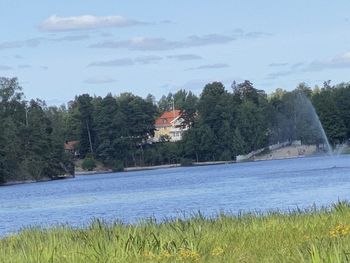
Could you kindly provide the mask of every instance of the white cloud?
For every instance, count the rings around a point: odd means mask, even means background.
[[[175,59],[180,61],[193,60],[199,60],[203,59],[202,57],[197,55],[191,54],[181,54],[177,55],[171,55],[166,57],[169,59]]]
[[[116,82],[116,80],[112,78],[106,77],[100,77],[98,78],[91,78],[84,80],[84,83],[89,84],[105,84],[112,83]]]
[[[31,68],[32,66],[28,64],[20,64],[22,65],[18,65],[18,68],[22,69]]]
[[[142,24],[146,24],[146,23],[139,21],[127,18],[120,16],[103,16],[83,15],[79,16],[63,17],[55,15],[52,15],[45,20],[40,24],[39,29],[43,31],[65,31],[84,30],[101,28],[112,27],[125,27],[137,25]]]
[[[170,41],[163,38],[157,38],[139,37],[135,37],[128,40],[114,41],[106,41],[94,44],[89,47],[96,48],[109,48],[113,49],[124,48],[131,50],[156,51],[154,50],[168,50],[178,48],[180,48],[184,45],[180,42],[176,41]]]
[[[90,38],[90,36],[88,35],[69,35],[71,36],[66,36],[59,38],[53,38],[49,40],[56,42],[67,41],[77,41],[86,40]]]
[[[277,63],[271,63],[267,66],[272,67],[280,67],[287,66],[290,64],[288,63],[283,62],[279,62]]]
[[[132,59],[128,58],[120,58],[122,59],[117,59],[105,61],[96,61],[89,64],[88,67],[114,67],[127,66],[134,65],[134,61]]]
[[[4,65],[0,65],[0,71],[5,70],[11,70],[12,68],[12,67]]]
[[[309,64],[307,68],[305,68],[305,71],[321,71],[327,69],[333,69],[350,68],[350,52],[346,52],[342,54],[341,54],[329,59],[330,60],[325,60],[323,61],[317,60]]]
[[[81,41],[89,39],[91,37],[88,35],[70,35],[66,36],[57,38],[43,38],[45,37],[32,38],[24,40],[20,40],[10,41],[0,42],[0,50],[10,49],[23,48],[36,48],[40,46],[42,44],[49,41],[52,42],[56,42],[71,41],[69,42],[76,41]],[[16,58],[23,58],[20,56],[16,55]]]
[[[92,48],[104,48],[117,49],[122,48],[131,50],[150,51],[172,50],[174,49],[194,47],[222,44],[226,44],[239,39],[255,38],[259,38],[264,37],[270,34],[251,32],[245,33],[241,30],[237,30],[232,34],[228,35],[220,34],[210,34],[198,36],[199,35],[193,35],[189,36],[185,39],[177,41],[173,40],[169,40],[161,37],[157,38],[146,37],[140,36],[131,38],[127,40],[115,40],[117,41],[110,40],[97,43],[89,46]]]
[[[219,63],[215,64],[211,64],[203,65],[197,67],[185,69],[188,70],[196,70],[209,69],[213,69],[226,68],[231,67],[227,64],[223,63]]]
[[[0,50],[5,49],[19,48],[28,47],[32,48],[37,47],[38,47],[43,39],[44,38],[31,38],[31,39],[15,41],[11,41],[1,42],[0,45]]]
[[[280,77],[291,75],[292,74],[297,72],[289,69],[285,70],[276,72],[269,73],[265,79],[271,80],[276,79]]]
[[[306,63],[303,62],[299,62],[295,63],[291,65],[291,69],[295,70],[296,69],[300,68],[301,67]]]
[[[343,69],[350,68],[350,52],[346,52],[339,55],[330,58],[325,60],[315,60],[309,63],[300,62],[292,64],[289,64],[289,68],[285,70],[271,73],[267,75],[266,79],[275,79],[277,78],[295,74],[307,72],[315,72],[332,69]]]
[[[137,64],[152,64],[156,63],[161,60],[162,60],[162,57],[156,56],[140,56],[142,57],[130,58],[123,58],[105,61],[96,61],[89,64],[88,67],[116,67],[129,66]]]
[[[161,60],[162,60],[162,57],[156,56],[140,56],[142,57],[138,57],[134,59],[135,63],[144,64],[149,64],[156,63]]]

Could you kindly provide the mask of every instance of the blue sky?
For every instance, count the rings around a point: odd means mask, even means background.
[[[199,94],[206,83],[213,81],[222,81],[228,88],[234,79],[238,82],[248,79],[258,88],[270,93],[277,88],[292,89],[301,81],[313,86],[329,79],[334,83],[349,81],[350,65],[350,1],[302,0],[288,1],[266,0],[248,0],[244,1],[224,0],[217,1],[207,0],[176,0],[119,1],[101,0],[69,0],[54,1],[0,0],[0,76],[18,77],[27,98],[42,98],[52,105],[67,102],[78,94],[87,93],[101,95],[129,92],[145,97],[150,92],[158,99],[164,94],[184,88]]]

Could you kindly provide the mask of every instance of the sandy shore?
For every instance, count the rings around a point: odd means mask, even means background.
[[[317,150],[315,145],[302,145],[300,146],[288,146],[272,151],[269,153],[256,156],[253,159],[253,161],[269,160],[280,159],[284,159],[301,157],[308,156],[315,154]]]

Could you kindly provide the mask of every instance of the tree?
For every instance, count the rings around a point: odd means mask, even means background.
[[[110,94],[109,94],[104,98],[97,104],[96,109],[94,114],[96,133],[96,140],[97,148],[96,150],[97,158],[101,160],[104,164],[108,165],[112,165],[115,161],[117,157],[114,150],[116,146],[117,140],[120,136],[117,117],[118,107],[116,99]]]
[[[177,109],[180,109],[181,117],[183,119],[182,126],[191,128],[194,124],[196,120],[196,117],[198,109],[198,97],[191,92],[192,91],[186,92],[184,89],[181,94],[184,95],[181,105],[179,105]]]
[[[84,157],[88,154],[94,154],[95,142],[95,136],[93,115],[94,109],[93,103],[93,99],[89,94],[84,94],[76,97],[74,102],[71,105],[70,111],[72,115],[69,121],[71,123],[71,127],[76,131],[76,136],[78,136],[75,140],[79,139],[79,151],[81,156]]]
[[[346,130],[346,138],[350,138],[350,113],[349,115],[350,109],[350,102],[349,104],[350,98],[350,84],[348,83],[343,83],[336,85],[333,90],[334,98],[334,102],[336,106],[339,116],[343,122],[345,126]]]
[[[346,140],[347,136],[347,130],[343,119],[342,118],[341,112],[336,103],[336,99],[335,92],[330,86],[330,82],[325,82],[324,88],[320,92],[313,95],[312,100],[313,104],[315,107],[327,136],[333,144],[342,143]]]
[[[4,182],[8,180],[15,179],[21,172],[21,166],[20,164],[24,157],[21,136],[25,122],[25,104],[22,98],[23,94],[16,78],[0,78],[0,121],[1,125],[0,146],[0,173],[1,181]]]
[[[264,91],[255,89],[250,81],[246,80],[244,82],[236,85],[235,81],[232,86],[234,95],[242,101],[249,100],[254,103],[258,105],[261,99],[266,97],[266,95]]]
[[[5,148],[6,142],[3,136],[3,133],[0,133],[0,184],[2,184],[6,182],[6,178],[8,177],[8,172],[9,172],[6,166],[6,155]],[[0,130],[4,132],[4,128],[0,117]]]
[[[39,100],[31,100],[29,103],[23,100],[23,94],[16,78],[10,79],[4,78],[0,78],[0,179],[1,183],[6,181],[31,179],[38,180],[42,178],[54,178],[65,172],[61,165],[71,161],[63,152],[63,144],[61,127],[59,123],[54,123],[58,126],[52,126],[52,121],[59,121],[57,111],[53,110],[48,110],[44,102]]]
[[[174,102],[173,98],[173,94],[171,93],[170,92],[167,96],[163,95],[159,101],[158,104],[158,114],[160,115],[165,112],[168,111],[172,110],[173,106],[173,102]]]
[[[244,101],[240,106],[238,116],[238,128],[240,132],[244,139],[246,147],[245,152],[247,153],[254,150],[265,147],[267,144],[267,136],[268,132],[267,128],[267,124],[264,113],[265,113],[263,108],[259,107],[251,101]]]
[[[195,126],[190,129],[184,133],[183,139],[181,143],[182,143],[183,155],[188,158],[190,158],[199,162],[200,146],[200,140],[198,128]]]

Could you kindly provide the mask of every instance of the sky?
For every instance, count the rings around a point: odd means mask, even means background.
[[[331,79],[332,83],[349,82],[350,73],[350,0],[296,0],[292,1],[270,0],[216,0],[143,0],[63,0],[57,1],[45,0],[0,0],[0,77],[17,77],[27,99],[38,98],[45,100],[49,105],[58,105],[73,100],[75,95],[87,93],[103,97],[110,92],[117,95],[123,92],[131,92],[144,98],[151,92],[158,100],[164,94],[182,89],[190,90],[199,95],[206,83],[221,80],[229,90],[232,82],[251,81],[255,87],[271,94],[277,87],[292,91],[301,81],[313,87]]]

